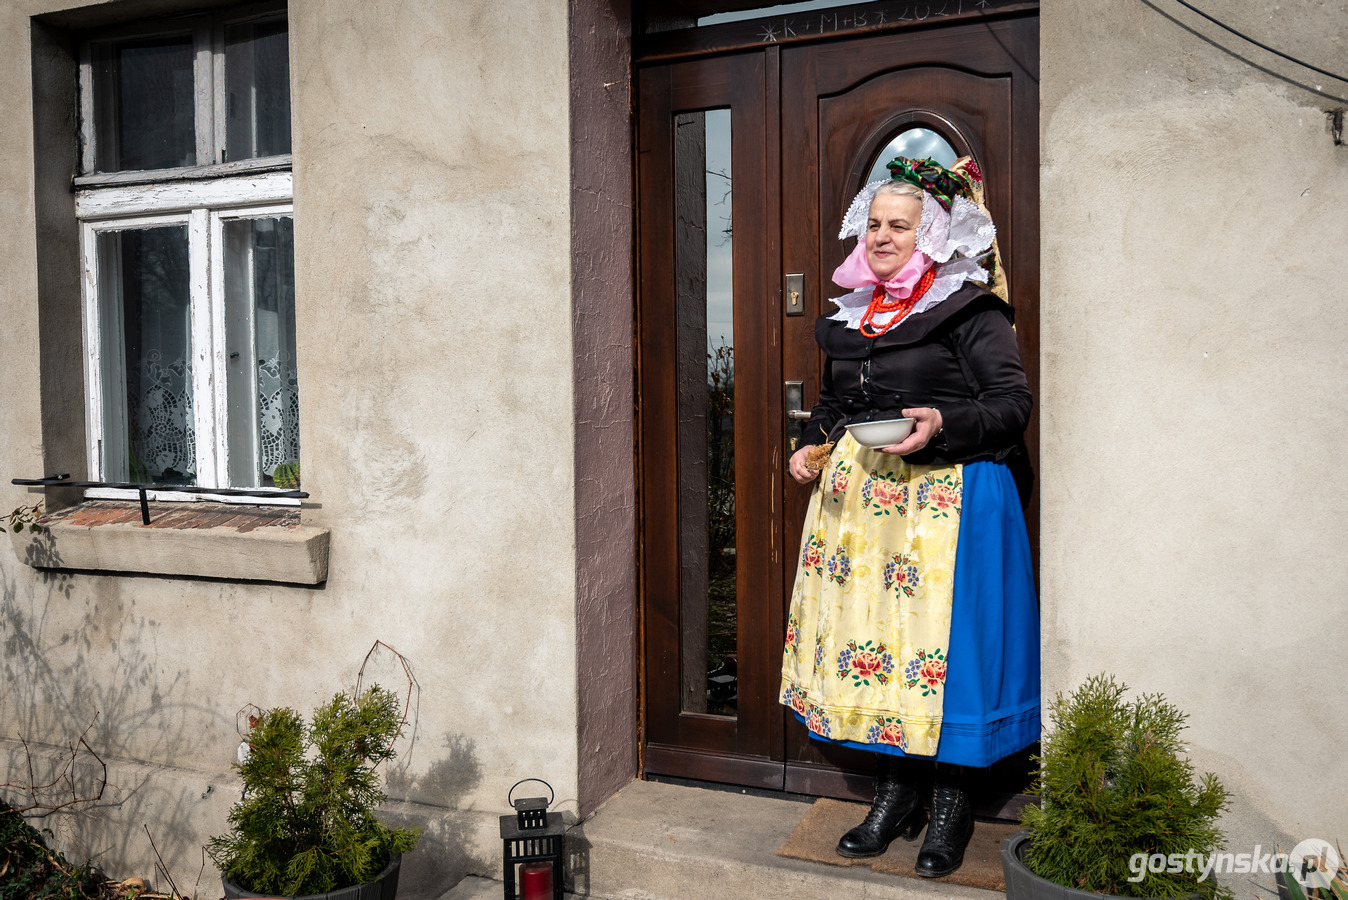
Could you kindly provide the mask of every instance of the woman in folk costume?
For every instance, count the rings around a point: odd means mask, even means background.
[[[1039,739],[1038,611],[1022,508],[1007,458],[1019,452],[1033,402],[1018,353],[992,222],[982,204],[981,174],[967,157],[948,170],[931,160],[895,159],[889,166],[893,179],[867,184],[851,205],[838,236],[859,241],[832,280],[854,291],[832,301],[838,310],[817,320],[816,340],[827,356],[820,397],[807,426],[805,445],[789,459],[790,474],[801,484],[819,479],[808,509],[788,624],[781,699],[817,738],[877,754],[876,798],[864,821],[841,838],[837,852],[850,858],[880,855],[895,837],[916,838],[924,822],[919,792],[901,777],[900,757],[936,762],[930,821],[917,861],[917,874],[938,878],[958,869],[973,828],[967,767],[985,767]],[[898,444],[867,450],[845,431],[846,423],[901,417],[914,418],[914,431]]]

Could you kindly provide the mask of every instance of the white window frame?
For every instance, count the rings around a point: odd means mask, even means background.
[[[88,444],[88,471],[98,475],[90,480],[107,480],[102,449],[106,387],[103,382],[103,358],[112,348],[102,348],[103,304],[99,294],[98,234],[105,232],[177,225],[187,225],[190,279],[189,317],[192,348],[193,404],[197,468],[196,485],[202,487],[229,487],[228,404],[226,377],[223,235],[224,223],[230,220],[293,217],[293,203],[278,203],[270,190],[235,195],[228,207],[165,208],[161,198],[150,198],[140,214],[82,220],[81,235],[87,433],[92,437]],[[153,491],[156,500],[208,499],[229,502],[299,505],[296,499]],[[139,496],[135,490],[111,488],[87,488],[87,497],[129,499]]]
[[[198,488],[229,487],[228,409],[225,336],[224,223],[231,220],[294,217],[290,154],[225,163],[225,105],[223,25],[277,10],[275,2],[204,19],[191,27],[195,48],[197,166],[95,174],[96,136],[92,42],[187,31],[164,22],[98,35],[83,44],[80,69],[81,175],[76,177],[76,216],[80,224],[88,480],[107,481],[103,454],[105,397],[102,304],[99,295],[98,234],[105,232],[177,225],[187,225],[190,281],[189,313],[192,354],[192,388]],[[259,497],[165,490],[147,491],[151,499],[298,506],[300,499],[265,496],[285,489],[258,487]],[[96,499],[138,499],[136,489],[87,488],[84,496]]]
[[[227,161],[224,154],[227,143],[227,95],[223,28],[228,25],[285,16],[286,3],[269,0],[221,13],[203,14],[183,23],[155,21],[93,34],[81,43],[79,70],[80,152],[79,174],[74,181],[77,188],[117,184],[158,182],[177,179],[189,179],[291,167],[291,154]],[[197,165],[155,170],[127,170],[105,173],[96,172],[98,136],[95,116],[96,80],[93,45],[107,42],[191,33],[194,51],[194,129]]]

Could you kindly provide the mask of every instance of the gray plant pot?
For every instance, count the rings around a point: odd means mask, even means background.
[[[293,900],[395,900],[396,896],[401,862],[401,854],[393,856],[388,864],[373,881],[324,893],[293,898]],[[252,893],[227,880],[222,878],[223,887],[226,900],[250,900],[250,898],[273,898],[278,895]]]
[[[1096,900],[1117,896],[1071,888],[1043,878],[1030,871],[1023,862],[1023,857],[1030,844],[1030,830],[1021,830],[1007,837],[1002,843],[1001,853],[1007,900]],[[1184,900],[1197,900],[1196,894]],[[1169,900],[1169,898],[1154,898],[1154,900]]]
[[[1001,856],[1004,874],[1007,900],[1099,900],[1103,895],[1061,885],[1038,876],[1027,868],[1022,859],[1030,844],[1030,830],[1021,830],[1004,839],[1001,848]]]

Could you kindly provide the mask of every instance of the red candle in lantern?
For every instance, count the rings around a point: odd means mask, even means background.
[[[522,900],[552,900],[553,892],[552,864],[543,862],[523,863],[519,868],[519,882],[521,890],[520,896]]]

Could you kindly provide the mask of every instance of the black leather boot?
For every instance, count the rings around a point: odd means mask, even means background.
[[[896,836],[912,841],[920,833],[923,821],[923,810],[917,791],[899,781],[897,760],[886,754],[877,754],[876,794],[870,810],[861,824],[847,832],[840,840],[836,849],[839,855],[851,858],[866,858],[882,855]]]
[[[915,865],[916,874],[933,878],[951,874],[961,866],[965,850],[973,832],[974,823],[971,806],[960,767],[939,765],[935,781],[929,826]]]

